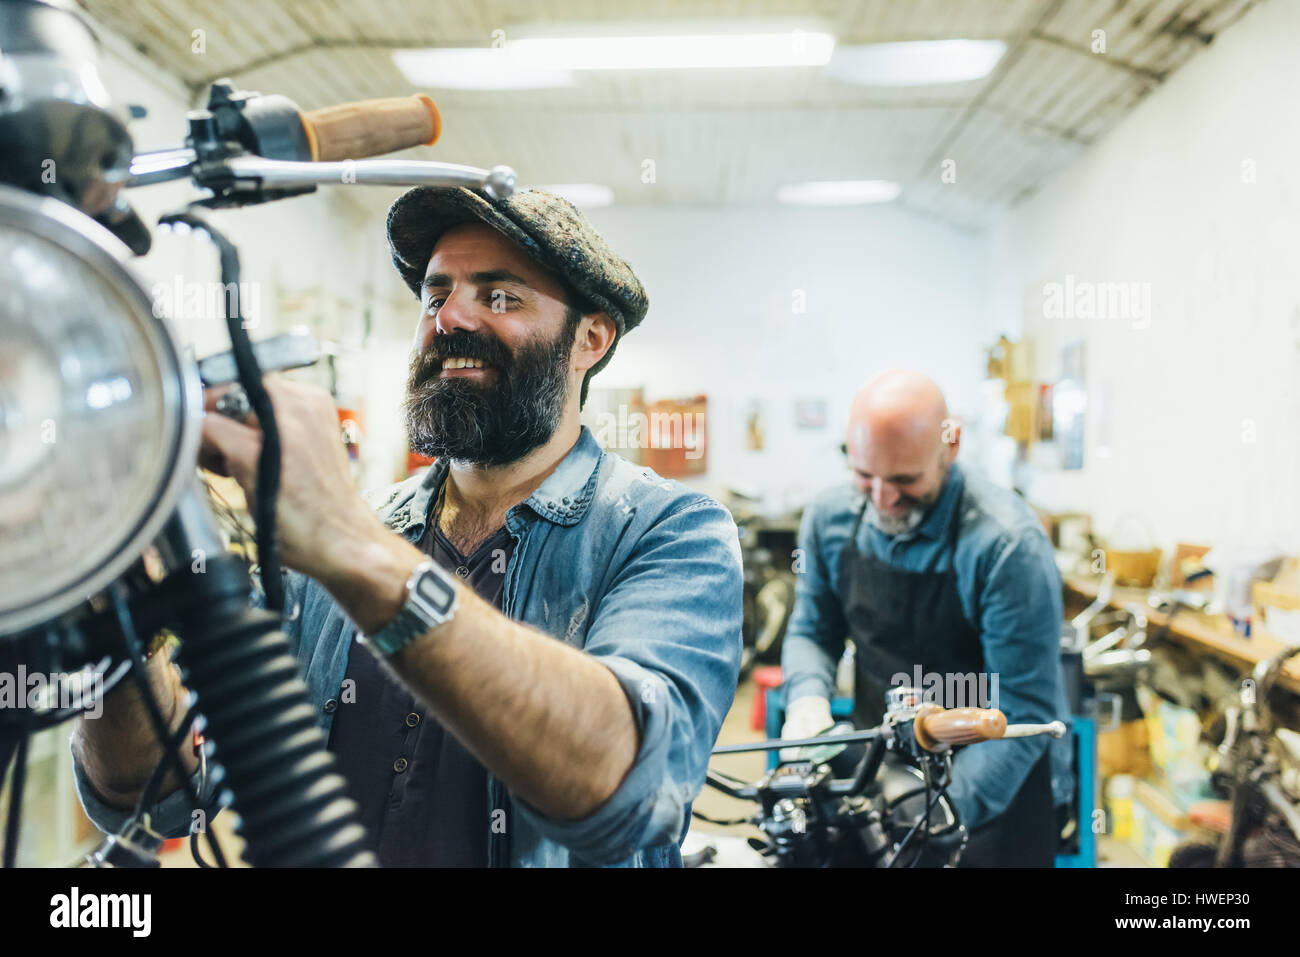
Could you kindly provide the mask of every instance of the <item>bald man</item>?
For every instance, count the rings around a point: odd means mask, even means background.
[[[855,722],[864,727],[880,723],[887,688],[920,685],[929,699],[945,707],[999,707],[1013,724],[1068,720],[1059,653],[1062,614],[1061,584],[1050,544],[1034,514],[1018,496],[963,472],[957,463],[961,429],[950,417],[940,387],[919,372],[897,371],[881,375],[862,389],[852,402],[846,447],[854,481],[819,495],[805,512],[799,540],[805,570],[798,576],[796,605],[784,640],[783,663],[788,711],[783,737],[807,737],[832,725],[829,703],[836,665],[848,638],[854,643],[856,672]],[[1035,737],[982,743],[957,752],[950,795],[971,835],[962,866],[1052,866],[1062,812],[1072,797],[1069,742]]]

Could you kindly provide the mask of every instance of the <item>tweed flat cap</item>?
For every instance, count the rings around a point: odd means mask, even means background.
[[[520,190],[504,201],[495,201],[464,187],[423,187],[411,188],[394,202],[387,215],[387,235],[393,262],[404,282],[418,296],[435,243],[450,227],[477,220],[495,228],[520,247],[532,260],[558,275],[591,306],[608,314],[618,327],[618,338],[641,322],[649,308],[647,293],[628,264],[617,255],[577,208],[562,196],[535,189]],[[591,372],[598,372],[613,357],[613,346]]]

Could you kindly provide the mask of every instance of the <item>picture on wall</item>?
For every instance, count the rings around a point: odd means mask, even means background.
[[[800,430],[820,430],[826,428],[827,414],[827,402],[822,399],[803,399],[795,401],[795,415],[796,427]]]

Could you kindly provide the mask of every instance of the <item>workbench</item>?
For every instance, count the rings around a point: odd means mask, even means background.
[[[1170,614],[1153,609],[1148,603],[1149,589],[1116,586],[1112,589],[1110,605],[1118,609],[1129,603],[1140,603],[1148,622],[1148,628],[1194,649],[1208,652],[1248,673],[1255,665],[1280,653],[1287,647],[1284,643],[1256,627],[1250,638],[1240,635],[1224,615],[1210,615],[1184,608],[1177,611],[1170,623]],[[1087,605],[1097,597],[1102,578],[1079,575],[1065,575],[1064,580],[1066,612],[1073,606]],[[1300,655],[1287,663],[1278,679],[1278,685],[1300,695]]]

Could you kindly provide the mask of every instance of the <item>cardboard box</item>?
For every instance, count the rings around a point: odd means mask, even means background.
[[[1098,771],[1103,778],[1118,775],[1146,776],[1152,773],[1153,767],[1148,743],[1149,731],[1144,718],[1121,723],[1116,730],[1098,734],[1097,741]]]
[[[1300,560],[1289,558],[1271,582],[1257,581],[1252,585],[1252,601],[1264,631],[1290,647],[1300,645]]]

